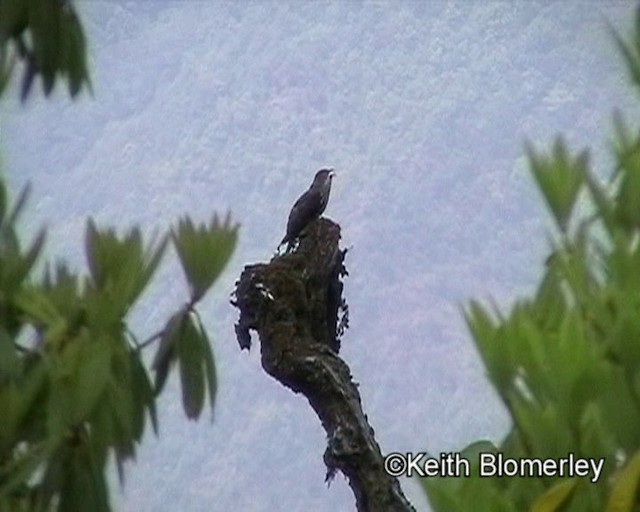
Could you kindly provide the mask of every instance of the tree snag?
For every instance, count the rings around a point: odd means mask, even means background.
[[[348,323],[348,308],[342,296],[343,285],[341,278],[347,274],[344,264],[346,250],[339,250],[340,227],[328,219],[320,218],[310,224],[296,251],[274,256],[269,263],[249,265],[245,267],[236,285],[234,305],[240,310],[239,322],[234,326],[241,349],[249,349],[251,345],[251,330],[257,331],[260,341],[262,367],[267,373],[295,392],[304,394],[318,416],[327,434],[328,443],[324,455],[328,482],[339,469],[347,478],[355,496],[358,512],[416,511],[402,493],[398,480],[385,472],[383,457],[362,407],[360,396],[348,366],[338,355],[341,335]]]

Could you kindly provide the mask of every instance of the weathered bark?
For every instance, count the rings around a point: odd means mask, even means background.
[[[236,286],[234,305],[241,310],[236,332],[241,349],[250,348],[251,340],[250,329],[259,334],[262,366],[267,373],[295,392],[306,395],[327,433],[328,443],[324,456],[329,480],[338,469],[345,474],[354,493],[358,511],[410,511],[414,509],[403,494],[398,481],[385,472],[382,454],[363,410],[358,390],[352,379],[349,367],[339,356],[340,337],[348,321],[348,309],[342,297],[342,277],[347,274],[343,262],[347,250],[339,250],[340,229],[337,224],[322,218],[310,224],[296,251],[275,257],[269,263],[246,266]]]

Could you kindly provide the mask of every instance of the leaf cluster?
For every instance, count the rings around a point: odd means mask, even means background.
[[[21,98],[24,102],[30,92],[35,78],[41,76],[44,94],[48,96],[54,88],[58,76],[67,80],[70,96],[75,97],[84,86],[91,89],[86,56],[86,41],[82,26],[71,0],[0,0],[0,95],[7,85],[14,70],[20,62],[23,66]]]
[[[92,220],[87,221],[85,245],[89,275],[74,273],[63,263],[45,267],[40,278],[34,277],[34,267],[44,245],[44,230],[24,249],[15,225],[27,199],[28,189],[22,192],[14,207],[9,209],[6,189],[0,179],[0,412],[0,510],[109,511],[110,507],[105,470],[109,458],[114,458],[122,480],[125,460],[132,458],[149,422],[157,434],[156,400],[174,362],[179,365],[184,410],[189,419],[199,419],[207,393],[212,410],[216,391],[215,365],[209,339],[195,307],[226,265],[235,247],[238,227],[227,218],[223,224],[216,218],[208,225],[195,228],[189,219],[181,220],[175,229],[155,243],[146,244],[138,227],[121,236],[111,229],[99,229]],[[190,298],[166,323],[159,332],[141,343],[125,321],[157,269],[171,239],[174,244],[191,290]],[[153,368],[147,368],[142,357],[144,348],[158,345]]]
[[[434,478],[423,481],[434,511],[602,511],[634,511],[640,506],[637,490],[640,479],[640,277],[640,131],[630,129],[618,114],[614,120],[613,152],[616,164],[610,183],[602,184],[590,168],[587,151],[572,154],[561,137],[548,154],[527,148],[531,172],[555,223],[552,249],[535,295],[516,303],[508,314],[472,301],[464,315],[490,379],[512,418],[513,428],[499,447],[484,441],[469,446],[461,453],[473,463],[479,452],[500,452],[509,458],[562,458],[571,453],[580,458],[605,458],[603,474],[595,484],[588,478],[480,478],[476,467],[469,478]],[[640,12],[630,44],[615,36],[636,84],[640,86]]]

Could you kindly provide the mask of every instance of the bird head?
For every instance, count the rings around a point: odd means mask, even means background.
[[[320,169],[316,174],[314,178],[314,184],[325,184],[329,179],[329,184],[331,179],[336,175],[333,169]]]

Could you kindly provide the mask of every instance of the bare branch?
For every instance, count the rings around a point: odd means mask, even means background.
[[[346,475],[356,498],[357,510],[371,512],[410,511],[414,509],[403,494],[398,481],[385,472],[383,457],[362,407],[360,396],[348,366],[339,356],[340,340],[338,335],[347,323],[347,307],[343,298],[341,277],[347,274],[343,263],[346,251],[339,249],[340,227],[336,224],[322,217],[310,225],[297,250],[281,256],[276,256],[267,264],[256,264],[245,267],[236,288],[234,305],[241,311],[236,331],[240,347],[249,349],[251,344],[250,329],[259,334],[262,366],[267,373],[295,392],[305,394],[327,433],[328,443],[324,456],[328,480],[339,470]]]

